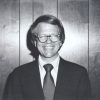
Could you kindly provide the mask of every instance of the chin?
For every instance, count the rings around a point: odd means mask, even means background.
[[[46,55],[45,58],[49,58],[54,57],[50,55]]]
[[[56,54],[47,54],[43,56],[46,58],[51,58],[56,56]]]

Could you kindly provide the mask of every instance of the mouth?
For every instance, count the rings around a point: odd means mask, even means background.
[[[51,46],[47,46],[44,48],[54,48]]]
[[[54,47],[52,46],[45,46],[44,48],[48,49],[52,49]]]

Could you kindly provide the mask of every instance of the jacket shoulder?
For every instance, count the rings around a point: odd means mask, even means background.
[[[87,69],[83,66],[78,64],[70,61],[65,60],[62,58],[61,57],[61,62],[65,68],[70,70],[73,71],[85,71],[86,73]]]
[[[29,72],[34,70],[34,67],[38,66],[36,65],[36,61],[32,61],[34,62],[30,62],[19,66],[14,69],[10,74],[11,75],[20,75],[29,73],[31,73]]]

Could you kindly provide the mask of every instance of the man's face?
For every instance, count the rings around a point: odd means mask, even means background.
[[[44,23],[42,22],[38,24],[35,30],[36,34],[37,32],[38,38],[36,42],[36,45],[39,51],[41,56],[45,58],[50,58],[55,56],[58,55],[58,51],[59,49],[62,45],[62,44],[58,35],[59,35],[59,30],[57,26],[55,25],[50,24],[48,23]],[[42,39],[42,41],[43,42],[39,41],[39,37],[41,41]],[[46,40],[45,42],[43,41]],[[46,36],[48,37],[45,37]]]

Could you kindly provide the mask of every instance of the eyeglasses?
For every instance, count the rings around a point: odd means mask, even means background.
[[[35,35],[36,38],[42,43],[43,43],[47,42],[48,38],[53,42],[56,42],[60,40],[60,34],[56,35],[52,35],[44,36],[46,35],[41,36],[37,36]]]

